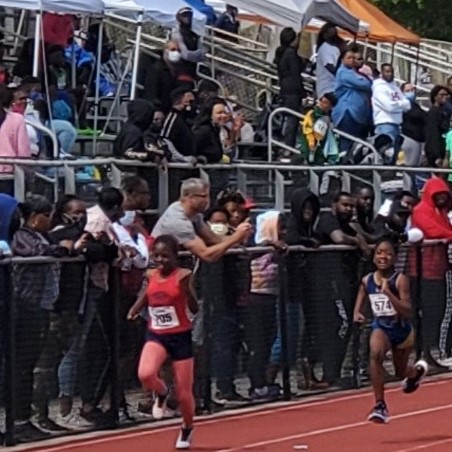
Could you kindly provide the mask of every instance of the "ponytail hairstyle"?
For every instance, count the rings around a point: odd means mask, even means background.
[[[13,100],[13,95],[12,91],[5,86],[4,85],[0,85],[0,129],[6,118],[7,113],[6,109],[7,110],[10,106]]]

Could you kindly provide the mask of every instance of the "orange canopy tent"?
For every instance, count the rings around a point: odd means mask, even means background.
[[[421,39],[418,35],[406,29],[402,26],[386,15],[374,5],[365,0],[339,0],[342,4],[352,15],[369,24],[369,33],[365,36],[371,41],[388,42],[392,43],[399,42],[409,44],[419,44]]]
[[[370,41],[385,42],[393,43],[398,42],[409,44],[419,44],[421,39],[418,35],[406,29],[385,14],[374,5],[365,0],[339,0],[342,4],[350,13],[361,21],[369,25],[369,30],[367,34],[359,33],[360,38],[366,38]],[[240,14],[239,17],[242,21],[250,21],[259,24],[269,24],[272,22],[260,16],[246,14]],[[306,31],[318,31],[318,26],[309,25]],[[341,34],[346,33],[348,32],[341,32]]]

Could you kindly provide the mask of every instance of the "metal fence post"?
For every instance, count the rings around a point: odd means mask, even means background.
[[[284,400],[291,400],[290,372],[290,362],[288,342],[287,319],[288,288],[287,281],[287,261],[286,256],[279,252],[278,258],[279,280],[279,327],[281,338],[282,376]]]
[[[15,318],[16,320],[14,298],[11,277],[11,265],[3,266],[4,278],[4,287],[6,315],[5,354],[5,413],[6,417],[5,422],[5,446],[11,446],[15,445],[14,425],[16,408],[16,363]]]
[[[416,267],[416,271],[415,300],[415,306],[416,332],[416,359],[420,359],[423,354],[423,317],[422,294],[422,282],[423,264],[422,260],[423,250],[422,245],[415,245]]]
[[[120,313],[121,294],[120,291],[120,271],[118,267],[112,265],[110,272],[110,291],[111,295],[113,316],[112,321],[110,338],[111,342],[110,346],[111,348],[111,374],[110,372],[111,382],[110,407],[114,422],[116,427],[118,425],[119,413],[119,398],[124,394],[119,394],[119,378],[123,377],[120,373],[120,345],[119,341],[120,321],[119,317]]]

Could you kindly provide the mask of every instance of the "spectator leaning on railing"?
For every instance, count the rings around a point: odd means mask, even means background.
[[[314,291],[320,299],[330,299],[329,309],[324,311],[323,316],[328,325],[333,325],[324,334],[322,355],[324,368],[323,381],[333,385],[340,377],[341,366],[344,359],[351,330],[353,304],[357,286],[356,274],[357,274],[358,255],[356,251],[341,251],[330,254],[324,266],[329,270],[329,283],[325,285],[325,275],[312,275],[314,279],[321,277]],[[365,255],[369,255],[369,249],[365,239],[350,226],[355,205],[355,201],[351,194],[346,192],[340,192],[335,198],[332,205],[332,211],[321,216],[316,229],[317,236],[322,244],[332,244],[357,246]]]
[[[446,295],[452,288],[452,276],[449,271],[448,245],[444,243],[426,244],[423,249],[422,258],[421,295],[423,302],[424,351],[430,364],[437,365],[431,354],[431,347],[440,347],[440,362],[448,365],[452,364],[452,335],[450,330],[452,302]],[[451,205],[452,197],[447,183],[441,178],[434,177],[428,180],[424,187],[422,200],[414,209],[412,217],[412,225],[422,231],[425,239],[452,241],[452,228],[448,215]],[[444,312],[444,317],[441,323],[441,316]]]
[[[227,250],[247,238],[251,231],[251,225],[247,223],[242,223],[231,236],[219,236],[213,233],[203,219],[203,214],[207,209],[210,203],[209,184],[201,179],[192,178],[184,181],[181,186],[180,200],[170,205],[160,218],[154,227],[151,236],[154,240],[161,235],[173,235],[183,247],[204,261],[213,262],[222,257]]]
[[[51,312],[58,297],[59,289],[60,265],[56,263],[38,264],[22,264],[15,266],[13,273],[14,301],[17,314],[15,328],[17,350],[22,351],[16,355],[15,375],[17,392],[16,397],[17,402],[15,423],[17,432],[23,439],[34,440],[48,436],[30,422],[32,410],[34,371],[39,359],[47,337]],[[51,226],[51,215],[53,207],[47,199],[38,195],[32,195],[21,207],[24,224],[14,235],[11,247],[14,255],[24,257],[47,256],[57,257],[68,256],[73,247],[73,241],[64,240],[57,244],[52,244],[47,235]],[[41,427],[47,430],[57,430],[56,426],[48,417],[48,411],[46,406],[44,412],[39,412],[36,422]]]
[[[124,199],[120,191],[114,188],[105,188],[98,194],[98,203],[87,210],[87,222],[85,230],[95,240],[103,245],[105,253],[102,259],[90,265],[90,277],[87,287],[84,318],[82,328],[85,333],[80,339],[81,343],[79,344],[81,356],[80,371],[80,394],[82,401],[81,415],[90,421],[95,422],[102,413],[98,406],[105,393],[108,373],[110,366],[110,352],[108,344],[108,339],[112,329],[110,301],[107,296],[109,288],[109,272],[112,261],[118,257],[118,242],[111,223],[119,220],[124,214],[122,206]],[[93,354],[88,352],[93,349],[99,350],[93,359]]]

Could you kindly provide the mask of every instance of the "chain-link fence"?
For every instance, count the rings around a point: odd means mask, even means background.
[[[224,409],[309,395],[322,391],[357,388],[368,381],[369,340],[371,313],[369,308],[365,313],[370,322],[359,329],[353,322],[353,310],[358,289],[363,276],[374,270],[372,260],[351,247],[328,246],[312,249],[295,246],[285,253],[262,247],[233,250],[216,263],[202,264],[195,272],[200,311],[193,320],[193,341],[195,360],[195,393],[198,412],[209,413]],[[152,395],[142,390],[137,377],[137,364],[147,328],[145,317],[132,322],[125,319],[141,285],[126,270],[113,266],[102,268],[109,275],[108,286],[100,287],[93,276],[93,265],[82,259],[12,258],[0,260],[0,287],[2,375],[2,417],[8,445],[90,430],[121,427],[151,420]],[[448,371],[452,347],[452,318],[451,275],[447,242],[427,242],[420,246],[402,246],[395,269],[409,275],[413,310],[412,320],[416,333],[416,345],[412,358],[423,355],[433,366],[432,372]],[[176,396],[171,396],[168,403],[167,417],[179,415]],[[170,366],[165,365],[161,373],[171,388],[172,374]],[[193,268],[194,260],[185,255],[182,265]],[[393,378],[390,360],[385,362],[389,379]]]

